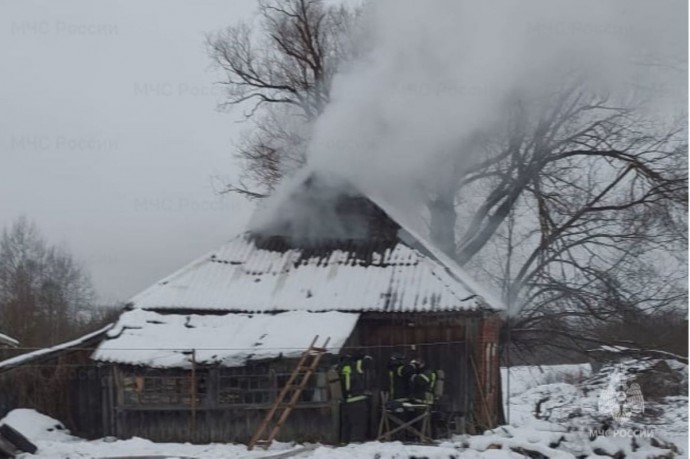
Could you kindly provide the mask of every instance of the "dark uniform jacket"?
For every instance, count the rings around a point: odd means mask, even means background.
[[[405,401],[411,397],[411,388],[410,379],[415,372],[415,368],[412,364],[403,362],[393,362],[389,365],[390,399],[392,400]]]
[[[369,370],[371,366],[371,356],[362,356],[364,357],[349,360],[341,364],[340,369],[340,376],[342,387],[343,396],[344,400],[349,402],[353,401],[360,400],[369,395],[370,385]]]
[[[413,374],[410,379],[411,396],[413,400],[417,402],[430,403],[434,403],[434,387],[436,383],[437,376],[435,371],[427,369]]]

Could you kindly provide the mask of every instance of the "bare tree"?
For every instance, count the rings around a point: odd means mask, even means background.
[[[615,213],[617,219],[624,218],[641,230],[646,226],[646,233],[659,239],[671,229],[679,237],[675,211],[687,204],[686,192],[687,175],[683,162],[687,148],[682,120],[662,132],[633,108],[613,106],[605,99],[572,88],[556,97],[534,122],[529,124],[529,114],[518,107],[504,142],[483,161],[469,170],[459,183],[458,193],[462,194],[463,188],[476,181],[490,180],[491,190],[472,214],[472,218],[463,238],[458,243],[457,258],[460,263],[465,263],[478,253],[504,222],[520,197],[529,196],[537,205],[542,242],[532,254],[530,262],[535,263],[541,250],[551,247],[554,242],[585,222],[600,222]],[[644,212],[648,218],[640,218],[639,212]],[[520,277],[528,275],[526,266]],[[652,224],[656,231],[649,231]]]
[[[238,192],[250,197],[261,197],[272,190],[285,174],[303,165],[311,124],[323,111],[330,99],[331,82],[342,62],[348,60],[355,51],[350,40],[358,11],[343,6],[326,6],[322,0],[259,0],[260,32],[257,36],[257,31],[244,22],[208,36],[207,43],[211,58],[226,77],[222,82],[226,89],[227,98],[221,107],[226,108],[241,105],[245,108],[244,117],[255,121],[255,126],[250,133],[246,133],[237,147],[237,155],[244,165],[245,177],[251,185],[226,184],[226,191]]]
[[[46,346],[71,338],[83,331],[83,320],[79,313],[93,306],[94,293],[87,275],[69,253],[56,247],[48,246],[41,237],[36,227],[22,216],[10,228],[4,230],[0,239],[0,321],[4,330],[19,340],[23,347]]]
[[[685,301],[687,294],[682,287],[686,270],[663,274],[654,270],[661,260],[671,260],[674,250],[684,250],[687,242],[685,223],[687,212],[687,145],[683,119],[664,125],[651,121],[641,108],[615,104],[605,97],[589,94],[578,84],[551,97],[539,110],[530,110],[518,103],[502,139],[493,138],[483,159],[460,179],[454,200],[466,194],[482,196],[481,200],[462,203],[460,209],[468,215],[468,224],[462,229],[455,255],[459,262],[482,265],[502,288],[504,301],[513,309],[510,324],[513,340],[553,345],[567,341],[564,347],[589,346],[598,340],[590,332],[594,323],[617,319],[632,306],[646,311]],[[493,267],[487,268],[487,259],[495,259]]]

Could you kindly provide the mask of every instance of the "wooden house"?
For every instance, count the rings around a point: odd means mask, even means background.
[[[312,176],[299,183],[270,209],[272,217],[258,223],[223,246],[193,262],[132,298],[118,321],[106,331],[90,356],[89,369],[97,368],[97,376],[79,382],[79,392],[70,410],[81,413],[98,404],[98,420],[91,413],[87,432],[80,421],[70,427],[89,436],[112,435],[123,438],[138,436],[165,442],[248,442],[293,368],[296,360],[316,335],[330,338],[329,350],[277,439],[282,440],[339,442],[339,402],[330,391],[326,373],[346,351],[362,350],[374,358],[378,391],[388,388],[386,364],[394,352],[422,358],[429,367],[445,371],[443,403],[454,430],[471,432],[495,426],[500,418],[498,341],[502,309],[459,266],[402,223],[384,203],[348,185],[337,185]],[[378,411],[374,408],[371,424],[376,426]]]

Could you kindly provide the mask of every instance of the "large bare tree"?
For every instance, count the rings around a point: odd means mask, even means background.
[[[503,291],[503,300],[512,308],[511,341],[544,341],[588,348],[600,341],[592,323],[616,320],[633,308],[650,311],[684,304],[688,294],[682,286],[687,270],[672,255],[686,249],[687,179],[687,144],[684,118],[661,122],[636,103],[622,106],[607,97],[589,93],[580,83],[575,83],[538,102],[538,109],[518,102],[506,125],[484,146],[485,156],[458,180],[457,192],[449,198],[459,205],[450,210],[461,212],[468,223],[452,235],[458,234],[455,256],[460,263],[483,267]],[[662,273],[659,268],[670,263],[680,269]],[[482,198],[462,201],[466,195]]]
[[[221,107],[228,108],[241,106],[245,117],[253,121],[252,129],[246,133],[236,147],[236,155],[243,163],[247,184],[224,184],[226,191],[238,192],[250,197],[263,197],[288,173],[303,165],[311,124],[324,110],[330,99],[331,83],[341,64],[349,59],[356,50],[351,41],[358,11],[344,6],[327,6],[320,0],[259,0],[259,28],[254,28],[246,23],[240,23],[208,36],[207,44],[211,58],[226,78],[220,83],[226,88],[227,99]]]

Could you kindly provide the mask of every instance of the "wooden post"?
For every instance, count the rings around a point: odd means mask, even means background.
[[[196,437],[196,419],[197,401],[196,378],[196,364],[195,351],[196,350],[192,349],[191,356],[191,366],[190,401],[191,412],[190,429],[190,436],[193,442]]]
[[[118,401],[117,386],[115,381],[116,379],[116,369],[114,365],[108,368],[106,383],[107,397],[107,403],[109,406],[107,412],[109,427],[106,435],[111,435],[117,437],[121,434],[118,429],[118,411],[121,407]]]
[[[113,406],[114,406],[113,415],[115,436],[119,437],[124,434],[121,428],[122,418],[124,411],[124,402],[121,377],[121,373],[117,367],[112,366],[112,381],[114,389]]]

